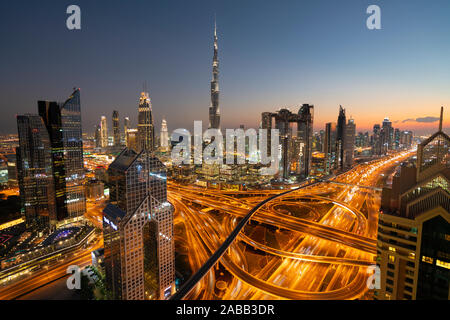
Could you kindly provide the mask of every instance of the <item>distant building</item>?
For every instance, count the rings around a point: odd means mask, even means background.
[[[418,146],[416,163],[412,165],[403,165],[398,176],[394,177],[392,188],[383,188],[381,211],[379,219],[377,262],[381,272],[381,288],[375,292],[375,299],[404,299],[408,300],[417,299],[437,299],[448,300],[450,296],[450,188],[450,137],[442,131],[442,118],[443,112],[441,108],[441,119],[438,131]]]
[[[139,102],[138,125],[138,149],[135,151],[140,151],[144,149],[152,152],[154,149],[155,143],[154,124],[152,110],[152,106],[150,98],[148,92],[142,92],[140,98]]]
[[[107,148],[108,146],[108,133],[107,124],[107,120],[105,116],[103,116],[101,117],[100,128],[100,147],[103,148]]]
[[[136,151],[140,149],[138,139],[138,133],[139,135],[138,129],[128,129],[126,133],[126,143],[128,148]]]
[[[99,149],[102,148],[102,139],[101,130],[101,126],[102,125],[98,124],[95,129],[95,138],[94,136],[95,142],[95,148]]]
[[[162,120],[162,121],[160,137],[160,141],[161,151],[165,152],[169,151],[169,136],[168,132],[167,123],[165,119]]]
[[[138,154],[134,150],[126,149],[110,165],[108,171],[108,186],[110,190],[110,200],[104,211],[103,231],[104,235],[105,267],[107,286],[112,291],[114,299],[133,300],[156,299],[167,299],[174,292],[175,270],[174,242],[173,233],[173,208],[167,200],[166,167],[146,150]]]
[[[112,115],[113,133],[113,145],[116,149],[121,147],[120,136],[120,129],[119,112],[115,110],[114,110]]]
[[[336,123],[327,123],[326,125],[324,142],[325,164],[325,172],[327,175],[337,168],[337,148],[336,150],[337,145],[336,141],[337,135]]]
[[[268,150],[271,150],[271,140],[270,129],[278,129],[280,136],[281,157],[280,166],[280,174],[282,178],[289,179],[294,176],[303,179],[307,178],[310,174],[312,150],[313,116],[314,106],[307,104],[303,104],[300,108],[298,114],[293,113],[287,109],[282,109],[275,113],[266,112],[262,113],[262,120],[261,125],[262,129],[267,129],[268,135]]]
[[[337,123],[336,144],[337,159],[336,160],[337,164],[337,168],[340,170],[344,170],[344,143],[347,123],[346,122],[346,116],[345,109],[343,109],[341,105],[339,108],[339,114]]]
[[[218,44],[217,29],[215,24],[214,35],[214,45],[213,68],[213,75],[211,83],[211,105],[209,109],[209,128],[216,129],[220,129],[220,119],[219,96],[219,85],[218,81],[219,75],[219,71],[218,48]]]
[[[102,198],[104,195],[104,184],[102,181],[98,180],[89,180],[86,184],[86,196],[88,199],[95,200]]]
[[[348,169],[352,167],[353,163],[355,144],[355,137],[356,127],[355,123],[353,119],[349,119],[347,124],[345,128],[344,151],[344,156],[343,163],[344,169]]]
[[[130,123],[130,119],[127,117],[125,117],[124,120],[124,129],[123,134],[124,132],[123,136],[125,137],[123,137],[126,147],[127,145],[126,146],[127,137],[127,132],[130,127],[131,129]]]

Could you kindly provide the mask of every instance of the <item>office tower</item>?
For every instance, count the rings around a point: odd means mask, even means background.
[[[402,149],[410,149],[412,146],[412,140],[413,136],[411,131],[402,131],[400,135],[400,145]]]
[[[121,145],[120,140],[120,131],[119,116],[119,112],[114,110],[112,115],[113,133],[113,137],[114,141],[113,144],[115,148],[120,148]]]
[[[95,148],[101,148],[101,142],[102,144],[101,135],[101,126],[102,125],[98,124],[95,129],[95,135],[94,140],[95,138]]]
[[[214,45],[213,68],[211,86],[211,105],[209,109],[209,128],[220,129],[220,118],[219,97],[219,85],[218,81],[219,73],[218,48],[217,28],[215,24],[214,35]]]
[[[336,145],[337,132],[336,123],[327,123],[325,131],[324,151],[325,155],[325,174],[331,174],[332,170],[336,169],[337,164],[336,163],[337,143]]]
[[[261,125],[262,129],[267,129],[268,133],[268,150],[272,150],[270,144],[271,140],[270,129],[279,129],[281,151],[280,172],[283,179],[288,179],[292,176],[296,176],[301,179],[305,178],[309,175],[312,152],[312,146],[313,106],[306,103],[300,107],[298,114],[293,113],[287,109],[282,109],[275,113],[266,112],[262,113],[262,120]]]
[[[356,126],[353,119],[349,119],[347,124],[345,128],[344,151],[344,156],[343,163],[344,169],[347,169],[352,167],[353,163],[354,152],[355,146],[355,136]]]
[[[130,127],[130,121],[128,117],[125,117],[124,120],[124,138],[125,144],[127,147],[127,132]]]
[[[168,132],[167,123],[165,119],[162,120],[162,121],[160,137],[161,150],[164,151],[168,151],[169,149],[169,137]]]
[[[85,174],[84,169],[80,101],[80,90],[76,89],[72,94],[64,103],[60,103],[45,101],[38,101],[39,113],[46,126],[50,139],[52,154],[53,173],[56,196],[57,216],[58,223],[62,223],[79,220],[86,210],[84,183]]]
[[[299,154],[299,169],[298,173],[300,178],[304,179],[308,177],[311,169],[312,147],[313,124],[314,112],[314,106],[307,104],[303,104],[300,108],[298,113],[299,119],[297,123],[297,137],[299,140],[300,146],[298,156]]]
[[[390,150],[393,150],[394,133],[394,129],[392,127],[392,123],[387,117],[383,120],[382,127],[381,136],[382,148],[382,152],[385,153]]]
[[[409,165],[404,164],[401,168],[400,173],[393,178],[392,188],[383,188],[381,211],[379,218],[377,258],[377,264],[380,268],[381,278],[381,288],[375,292],[375,299],[437,299],[448,300],[450,296],[450,188],[450,137],[442,131],[442,108],[439,131],[418,145],[417,160]]]
[[[134,150],[139,150],[138,135],[138,130],[136,129],[128,129],[127,132],[126,140],[127,144],[127,148]]]
[[[100,130],[101,142],[100,144],[101,148],[107,148],[108,146],[108,133],[107,124],[107,120],[105,116],[102,116],[101,119],[100,126]]]
[[[25,216],[25,222],[28,227],[33,226],[40,228],[49,228],[51,223],[55,223],[57,219],[56,213],[55,192],[53,176],[51,147],[50,140],[45,124],[39,115],[17,115],[17,121],[19,141],[19,146],[16,150],[18,180],[19,184],[20,196],[23,213]]]
[[[400,146],[401,131],[397,128],[394,129],[393,142],[393,149],[395,150],[399,150]]]
[[[375,124],[373,128],[372,143],[373,154],[376,155],[381,155],[382,153],[382,144],[381,127],[379,124]]]
[[[343,109],[341,105],[339,109],[339,114],[337,124],[337,132],[336,141],[337,147],[336,145],[337,153],[337,166],[340,170],[344,169],[344,144],[345,136],[346,122],[346,118],[345,109]]]
[[[110,200],[104,211],[103,229],[104,235],[104,258],[107,286],[112,293],[114,299],[133,300],[156,299],[167,299],[174,290],[175,271],[173,229],[173,208],[167,200],[166,168],[161,162],[145,149],[139,154],[129,149],[124,149],[118,157],[111,164],[108,169]]]
[[[140,98],[139,102],[138,127],[138,139],[139,149],[138,151],[145,149],[151,152],[154,150],[154,143],[155,139],[154,134],[154,126],[152,112],[152,107],[150,98],[148,92],[142,92]]]

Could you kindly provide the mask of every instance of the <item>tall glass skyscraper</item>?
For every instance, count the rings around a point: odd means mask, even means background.
[[[24,212],[26,223],[28,227],[35,226],[41,229],[47,228],[57,220],[55,197],[50,140],[47,130],[41,117],[37,115],[26,114],[17,116],[17,120],[19,141],[19,146],[16,151],[18,179],[21,199],[22,208]]]
[[[49,135],[51,147],[53,172],[55,184],[57,215],[57,221],[63,221],[69,219],[72,221],[77,220],[83,215],[86,210],[84,183],[84,172],[83,151],[81,121],[80,96],[80,90],[76,89],[68,99],[63,103],[44,101],[38,101],[39,114],[43,119]]]
[[[114,147],[116,148],[120,148],[121,143],[120,140],[120,135],[119,112],[115,110],[114,109],[112,116],[113,131]]]

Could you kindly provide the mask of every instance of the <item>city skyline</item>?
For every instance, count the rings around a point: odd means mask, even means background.
[[[425,8],[425,1],[413,1],[408,4],[416,9],[406,17],[402,5],[380,1],[383,17],[383,30],[368,30],[365,26],[365,4],[349,1],[339,6],[321,1],[313,4],[308,1],[297,3],[288,2],[284,7],[261,4],[258,13],[250,12],[251,4],[246,3],[239,12],[234,12],[232,4],[219,3],[215,5],[183,4],[184,9],[196,16],[197,20],[194,24],[184,16],[171,12],[166,4],[137,4],[123,9],[121,5],[112,4],[105,9],[110,18],[125,19],[120,28],[98,16],[98,21],[94,19],[102,8],[82,1],[78,4],[83,8],[83,30],[70,33],[63,25],[59,31],[58,24],[66,17],[57,17],[58,6],[39,6],[36,11],[44,23],[35,30],[55,29],[51,36],[46,36],[38,42],[30,38],[35,31],[27,29],[34,19],[27,19],[15,37],[5,36],[5,51],[1,53],[3,60],[8,59],[9,63],[0,81],[6,92],[0,97],[2,133],[16,133],[11,120],[16,113],[32,112],[36,100],[49,97],[58,101],[62,87],[74,86],[81,87],[83,94],[83,133],[93,133],[100,115],[110,115],[112,108],[124,116],[129,116],[132,124],[138,123],[135,113],[136,97],[143,82],[149,81],[149,93],[153,103],[157,131],[164,116],[170,130],[192,126],[194,120],[208,121],[205,111],[210,105],[210,93],[205,87],[211,80],[211,51],[215,12],[217,16],[217,31],[220,42],[221,71],[220,88],[221,121],[223,127],[236,128],[242,124],[248,127],[259,127],[259,118],[255,114],[308,103],[315,104],[315,131],[325,128],[325,124],[334,120],[336,107],[343,105],[357,125],[357,131],[371,131],[373,125],[389,117],[395,127],[419,134],[429,134],[435,130],[438,119],[430,111],[450,104],[450,96],[445,89],[450,83],[445,55],[450,49],[434,32],[449,23],[444,14],[449,5],[445,3],[441,7]],[[65,53],[54,49],[53,58],[40,56],[39,47],[52,45],[57,39],[72,49]],[[132,16],[141,14],[162,15],[167,19],[155,18],[159,24],[157,30],[132,20]],[[137,43],[127,39],[131,35],[143,40],[149,55],[136,53]],[[1,12],[13,12],[3,20],[6,24],[25,4],[18,3]],[[278,25],[264,24],[263,15],[271,11]],[[28,48],[33,45],[33,52],[11,55],[19,47]],[[97,46],[103,46],[110,53],[101,55],[95,54]],[[109,25],[118,37],[107,36],[105,26]],[[30,67],[29,62],[38,60],[43,61],[42,65]],[[409,50],[418,45],[434,50]],[[444,131],[449,130],[448,114],[444,124]],[[171,17],[180,21],[175,26],[169,22]],[[406,33],[416,32],[417,37],[405,37]],[[284,19],[292,17],[297,11],[300,19]],[[125,45],[115,49],[120,39]],[[341,49],[330,51],[333,44]],[[91,48],[86,51],[79,51],[81,47]],[[298,50],[306,46],[312,50]],[[175,40],[169,43],[165,39]]]

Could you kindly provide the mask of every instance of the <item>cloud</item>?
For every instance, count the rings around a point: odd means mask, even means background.
[[[426,123],[431,123],[436,122],[440,120],[440,118],[431,116],[425,116],[427,117],[423,117],[414,119],[406,119],[402,121],[402,123],[409,122]]]

